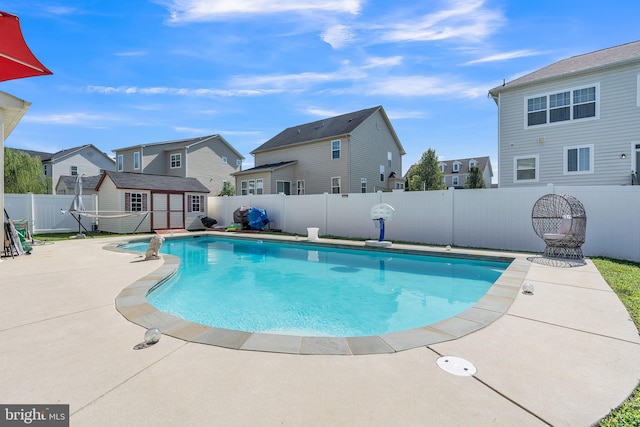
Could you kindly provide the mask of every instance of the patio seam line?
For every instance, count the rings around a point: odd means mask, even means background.
[[[591,335],[612,339],[616,341],[624,342],[640,346],[640,343],[631,341],[626,339],[616,337],[595,332],[588,331],[550,322],[545,321],[517,315],[507,313],[506,316],[509,316],[548,325],[579,332]]]
[[[0,333],[5,331],[9,331],[15,329],[27,326],[31,326],[39,323],[57,319],[68,316],[78,314],[97,309],[107,307],[113,306],[115,304],[110,303],[107,304],[96,306],[77,311],[61,314],[57,316],[50,317],[39,320],[29,322],[17,325],[4,329],[0,329]]]
[[[82,411],[83,410],[109,394],[147,370],[161,361],[165,359],[190,343],[191,342],[184,342],[184,343],[172,351],[155,361],[145,366],[119,383],[109,389],[92,400],[81,407],[74,411],[69,414],[70,417]]]
[[[597,291],[601,292],[612,293],[614,292],[611,288],[607,289],[601,289],[575,285],[564,283],[559,283],[547,281],[533,279],[529,279],[528,281],[537,283],[557,286],[561,286],[571,288],[577,289]]]
[[[471,376],[473,380],[477,381],[481,384],[501,397],[539,420],[544,423],[551,427],[554,426],[533,412],[529,410],[517,402],[507,396],[481,379],[477,377],[477,373]],[[430,350],[434,353],[439,357],[443,357],[443,355],[429,345],[425,347]],[[439,343],[435,343],[432,345],[436,345]]]

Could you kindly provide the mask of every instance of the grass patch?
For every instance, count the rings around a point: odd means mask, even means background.
[[[627,261],[616,260],[605,258],[591,258],[605,280],[617,295],[629,313],[637,328],[640,330],[640,264]],[[640,427],[640,387],[638,387],[627,401],[620,407],[611,411],[609,415],[601,420],[599,424],[602,427]]]

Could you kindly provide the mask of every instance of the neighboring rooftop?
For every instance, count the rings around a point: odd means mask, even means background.
[[[459,171],[455,173],[461,174],[465,174],[469,172],[469,161],[473,160],[477,161],[480,171],[484,171],[485,168],[490,161],[488,156],[483,157],[476,157],[463,159],[441,160],[440,159],[439,164],[445,164],[445,169],[443,173],[446,175],[453,174],[453,164],[457,162],[460,163]]]
[[[287,128],[252,151],[251,154],[292,145],[334,137],[349,134],[373,114],[379,110],[384,111],[380,105],[375,107],[366,109],[337,116],[291,127]]]
[[[178,148],[189,147],[214,139],[219,139],[225,144],[238,156],[243,159],[245,158],[230,144],[219,134],[215,134],[199,137],[166,141],[160,142],[139,144],[126,147],[118,148],[111,151],[115,152],[137,148],[142,148],[150,146],[168,145],[167,149],[172,150]]]
[[[498,93],[508,89],[542,81],[556,79],[604,68],[624,65],[631,63],[640,62],[640,41],[636,41],[625,44],[571,57],[554,63],[533,72],[494,88],[489,91],[489,96],[496,96]]]

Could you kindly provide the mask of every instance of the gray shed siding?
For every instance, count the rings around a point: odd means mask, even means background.
[[[349,192],[361,192],[361,178],[367,178],[367,192],[373,192],[383,189],[390,189],[388,177],[391,172],[395,172],[397,177],[402,177],[402,162],[400,148],[396,143],[390,130],[380,111],[376,111],[352,132],[350,150],[352,154],[350,166],[350,172]],[[384,181],[380,180],[380,165],[384,166]],[[392,153],[391,167],[388,166],[388,152]]]
[[[540,85],[506,91],[500,94],[499,105],[499,185],[503,187],[532,185],[536,186],[552,183],[562,185],[618,185],[629,184],[631,171],[635,169],[632,163],[631,145],[640,141],[640,109],[638,101],[638,78],[640,66],[634,65],[581,76],[576,78],[567,78]],[[527,98],[592,85],[599,87],[599,109],[594,120],[590,118],[566,122],[526,127],[525,102]],[[592,173],[578,174],[564,174],[565,147],[590,145],[594,147]],[[539,181],[529,183],[515,182],[514,157],[539,155]],[[627,159],[620,159],[623,152]]]

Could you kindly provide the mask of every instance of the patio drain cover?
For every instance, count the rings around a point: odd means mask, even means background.
[[[475,367],[468,361],[464,359],[458,357],[450,356],[443,356],[438,359],[437,363],[440,368],[449,373],[460,376],[470,376],[474,375],[477,371]]]

